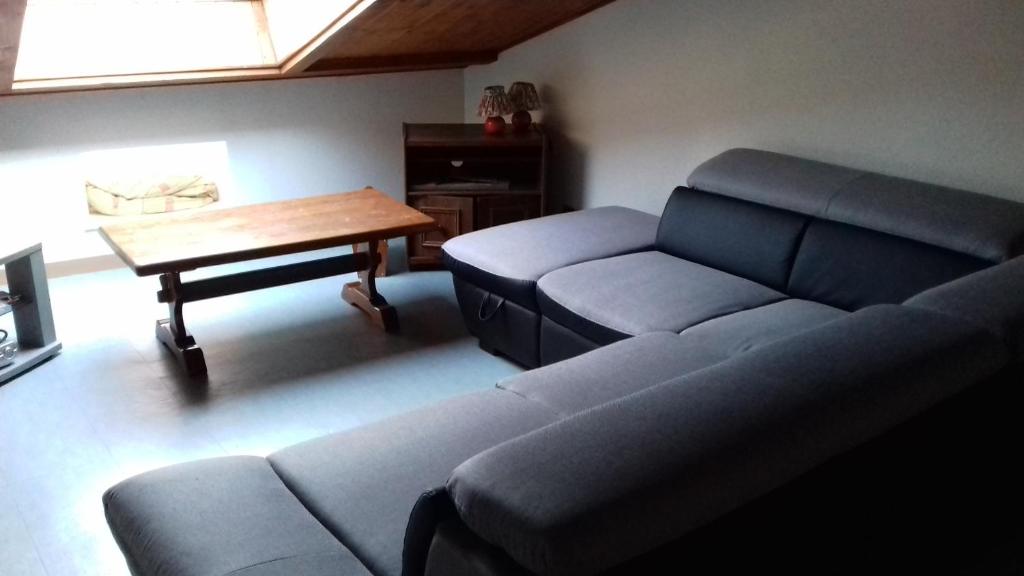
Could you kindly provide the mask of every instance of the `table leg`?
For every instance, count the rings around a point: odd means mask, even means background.
[[[379,254],[378,264],[376,270],[376,278],[387,277],[388,248],[389,249],[387,240],[378,241],[378,256]],[[353,254],[363,252],[367,250],[367,245],[366,242],[352,245]]]
[[[365,311],[370,317],[373,322],[389,333],[398,330],[398,319],[396,310],[377,292],[375,283],[377,266],[380,258],[377,240],[372,240],[367,243],[367,268],[359,271],[359,281],[346,284],[342,292],[342,298],[347,302]]]
[[[170,351],[185,370],[188,376],[195,377],[205,375],[207,371],[204,354],[184,325],[183,314],[182,286],[179,273],[166,273],[159,276],[162,289],[157,294],[159,302],[168,303],[169,319],[157,320],[156,329],[156,336]]]

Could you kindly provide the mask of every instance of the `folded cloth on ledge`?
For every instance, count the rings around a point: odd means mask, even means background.
[[[219,192],[216,183],[202,176],[191,175],[129,179],[99,183],[87,180],[85,185],[90,211],[94,213],[115,216],[130,216],[161,213],[198,208],[213,203],[219,199]]]

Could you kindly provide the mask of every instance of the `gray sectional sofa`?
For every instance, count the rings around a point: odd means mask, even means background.
[[[874,304],[899,304],[922,291],[1004,261],[1024,252],[1021,230],[1024,206],[1009,201],[757,150],[737,149],[725,152],[698,167],[689,178],[689,186],[675,189],[660,219],[644,213],[616,207],[566,214],[509,227],[499,227],[451,240],[444,247],[445,262],[453,274],[465,321],[485,349],[502,353],[528,367],[548,364],[625,338],[651,332],[716,334],[740,348],[809,328]],[[771,328],[759,338],[750,327]]]
[[[482,391],[371,425],[299,444],[264,458],[236,457],[193,462],[146,473],[119,483],[103,496],[109,525],[135,575],[202,575],[340,574],[409,575],[633,574],[780,569],[800,573],[942,569],[990,560],[956,552],[981,533],[997,544],[1020,525],[1017,407],[1024,343],[1024,204],[761,151],[736,149],[709,160],[672,194],[661,218],[615,206],[555,216],[475,232],[449,241],[443,248],[466,324],[484,348],[534,368]]]

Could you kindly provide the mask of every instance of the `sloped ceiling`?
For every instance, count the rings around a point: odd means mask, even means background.
[[[307,69],[311,71],[352,70],[398,67],[458,67],[495,61],[501,52],[539,34],[570,21],[600,6],[608,4],[609,0],[378,0],[358,18],[327,41],[322,56]]]
[[[294,56],[278,65],[234,70],[194,71],[160,74],[138,74],[130,76],[85,78],[21,83],[12,81],[26,0],[0,0],[0,94],[77,90],[149,85],[197,83],[330,75],[344,75],[466,67],[495,61],[501,52],[526,40],[581,16],[614,0],[362,0],[348,14],[340,14],[335,21]]]

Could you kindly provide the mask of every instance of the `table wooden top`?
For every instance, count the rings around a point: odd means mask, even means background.
[[[353,244],[375,239],[380,240],[432,230],[437,226],[432,218],[371,188],[353,192],[192,213],[173,213],[163,217],[100,227],[100,234],[129,267],[139,276],[185,271],[203,267]]]

